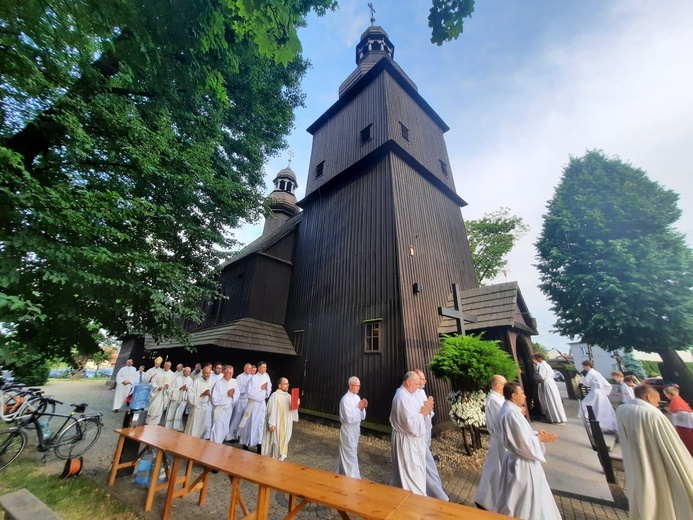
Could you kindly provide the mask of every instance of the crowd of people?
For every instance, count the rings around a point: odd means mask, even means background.
[[[282,460],[286,459],[294,422],[298,421],[298,403],[293,403],[289,391],[289,380],[283,377],[279,379],[274,394],[266,362],[245,363],[243,373],[234,378],[234,368],[231,364],[209,363],[203,366],[199,363],[192,369],[179,364],[174,372],[170,361],[163,362],[163,358],[156,358],[153,367],[146,371],[134,369],[132,360],[127,360],[126,365],[117,372],[113,409],[116,413],[125,403],[137,384],[150,385],[146,423],[160,425],[217,443],[240,443],[246,451],[253,447],[258,453]]]
[[[113,411],[122,407],[135,384],[151,384],[147,424],[160,424],[212,442],[241,443],[246,450],[254,447],[258,453],[281,460],[286,459],[294,422],[298,420],[297,405],[289,392],[289,381],[282,377],[273,393],[266,363],[246,364],[242,374],[235,378],[233,366],[219,363],[171,369],[171,362],[156,358],[154,368],[136,371],[130,359],[117,375]],[[616,412],[608,399],[611,384],[586,360],[582,380],[591,389],[579,408],[581,417],[591,405],[603,431],[617,432],[621,441],[631,519],[683,518],[693,510],[693,462],[691,440],[693,433],[693,412],[674,387],[665,390],[674,424],[661,413],[657,390],[617,371],[610,374],[622,388],[623,402]],[[535,431],[527,417],[526,397],[522,385],[495,374],[491,380],[485,411],[490,443],[474,502],[479,508],[523,519],[555,520],[561,517],[542,466],[546,462],[544,443],[557,441],[558,436],[543,429]],[[408,371],[393,398],[390,417],[393,476],[390,484],[424,496],[448,500],[431,449],[431,438],[434,398],[425,394],[426,377],[422,369]],[[359,397],[361,385],[358,376],[348,378],[348,389],[339,403],[340,441],[336,473],[360,479],[358,456],[361,422],[365,420],[369,400]],[[537,394],[546,422],[561,425],[567,421],[558,389],[543,355],[538,352],[533,358],[536,372]]]

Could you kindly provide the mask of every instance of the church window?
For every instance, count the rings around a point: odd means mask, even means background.
[[[315,170],[315,177],[317,178],[323,175],[324,169],[324,161],[323,161],[316,165]]]
[[[380,318],[375,320],[369,320],[364,323],[364,348],[365,352],[380,352],[380,344],[382,328]]]
[[[294,331],[293,344],[294,349],[296,353],[296,354],[300,355],[302,350],[304,330],[296,330],[298,331]]]
[[[409,130],[403,123],[399,122],[401,131],[402,138],[408,142],[409,142]]]
[[[361,145],[364,145],[372,140],[372,124],[371,124],[366,127],[360,132]]]
[[[441,172],[444,174],[442,175],[448,176],[448,171],[446,163],[441,160],[438,162],[440,162]]]

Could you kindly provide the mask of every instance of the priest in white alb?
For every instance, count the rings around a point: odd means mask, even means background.
[[[427,496],[445,501],[450,501],[443,488],[442,483],[431,449],[432,425],[432,419],[435,414],[432,409],[429,414],[424,417],[426,429],[426,492]],[[423,405],[428,399],[425,390],[426,380],[425,375],[422,370],[416,369],[415,371],[419,378],[419,387],[416,393],[418,400]]]
[[[550,365],[545,361],[544,353],[538,352],[532,356],[535,372],[534,380],[537,384],[537,393],[541,407],[545,415],[545,419],[552,423],[565,424],[567,420],[559,390],[553,377],[554,372]]]
[[[184,367],[181,377],[176,377],[173,382],[169,387],[169,402],[167,411],[165,427],[179,431],[183,431],[182,424],[182,419],[185,409],[188,404],[188,391],[194,380],[190,377],[191,367]]]
[[[246,450],[251,446],[257,446],[256,452],[261,454],[261,446],[266,413],[266,400],[271,394],[272,384],[267,373],[267,365],[264,361],[257,364],[257,373],[252,376],[249,381],[247,390],[248,398],[248,405],[239,426],[240,430],[240,441]]]
[[[133,365],[132,359],[128,359],[125,366],[119,370],[116,376],[116,384],[113,405],[113,411],[116,412],[125,404],[126,399],[132,392],[134,387],[135,379],[137,375],[137,370]]]
[[[524,520],[560,520],[561,516],[546,478],[542,463],[545,462],[543,442],[555,442],[557,436],[544,430],[534,432],[521,410],[526,400],[523,389],[519,383],[511,382],[504,385],[503,393],[505,400],[499,416],[499,422],[506,451],[503,458],[498,492],[495,503],[495,509],[499,513]]]
[[[391,445],[393,468],[393,477],[391,485],[402,488],[416,494],[426,496],[426,432],[425,418],[433,409],[434,404],[432,396],[428,398],[426,402],[420,403],[416,393],[419,387],[419,377],[414,370],[406,373],[402,385],[397,390],[393,399],[390,417],[390,421],[392,428]]]
[[[358,393],[360,389],[360,381],[358,377],[353,376],[348,379],[348,391],[341,399],[339,408],[340,412],[340,433],[339,460],[336,473],[360,479],[360,473],[357,454],[360,435],[360,425],[361,421],[365,420],[368,401],[359,397]]]
[[[247,389],[249,380],[252,376],[252,365],[249,363],[245,363],[244,370],[236,379],[237,390],[238,396],[238,400],[234,406],[228,434],[226,439],[227,441],[236,442],[239,440],[239,426],[248,403]]]
[[[208,428],[209,418],[208,408],[211,406],[210,399],[211,390],[213,385],[210,376],[212,370],[211,365],[207,365],[202,369],[201,376],[194,380],[188,391],[189,414],[185,429],[185,433],[194,437],[202,438]]]
[[[175,374],[171,369],[171,362],[167,361],[164,365],[163,371],[158,372],[154,377],[151,383],[152,388],[149,399],[148,413],[146,421],[146,424],[151,424],[158,425],[162,416],[165,412],[168,404],[168,390],[169,386],[173,381]]]
[[[494,375],[491,380],[491,389],[487,397],[485,407],[486,427],[490,435],[490,441],[484,464],[480,481],[474,501],[479,508],[495,512],[495,498],[499,489],[502,460],[506,450],[504,446],[499,421],[500,412],[505,400],[502,393],[507,380],[503,375]]]
[[[270,397],[267,403],[266,414],[261,451],[262,455],[274,458],[283,461],[288,455],[288,447],[293,431],[293,423],[298,421],[298,409],[292,409],[291,404],[291,396],[288,391],[289,389],[289,379],[281,377],[277,384],[277,389]]]
[[[155,376],[162,371],[161,364],[163,362],[163,358],[159,355],[154,361],[154,366],[147,370],[144,374],[144,379],[143,384],[151,384]]]
[[[667,519],[686,520],[693,517],[693,458],[686,448],[669,420],[658,408],[660,396],[657,390],[648,385],[640,385],[634,389],[635,400],[630,403],[621,405],[617,410],[618,430],[626,478],[626,492],[629,502],[629,520],[660,520]]]
[[[613,407],[608,397],[612,390],[612,386],[599,372],[594,369],[594,363],[590,360],[585,360],[581,363],[586,372],[583,378],[583,384],[590,389],[586,397],[582,400],[578,415],[579,418],[587,417],[587,406],[592,406],[596,418],[602,431],[606,433],[615,433],[617,429],[616,415]]]
[[[211,394],[211,401],[213,408],[213,421],[210,436],[210,441],[221,444],[225,441],[229,428],[232,413],[238,398],[236,384],[236,380],[233,376],[233,367],[230,365],[226,365],[223,370],[222,377],[214,383]]]

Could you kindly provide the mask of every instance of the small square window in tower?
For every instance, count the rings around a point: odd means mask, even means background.
[[[448,175],[448,171],[446,163],[439,159],[442,174],[447,177]]]
[[[315,170],[315,177],[317,178],[323,175],[324,169],[324,162],[326,161],[323,161],[316,165]]]
[[[409,142],[409,129],[401,122],[399,122],[402,138],[408,142]]]
[[[360,136],[361,144],[362,146],[369,142],[373,139],[372,132],[372,124],[370,124],[362,130],[361,129]]]
[[[371,321],[364,323],[364,348],[365,352],[380,352],[381,326],[380,320],[375,321]]]

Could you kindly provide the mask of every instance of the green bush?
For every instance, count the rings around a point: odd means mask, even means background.
[[[659,367],[659,363],[655,361],[641,361],[642,366],[647,377],[656,377],[661,375]]]
[[[30,364],[13,367],[13,375],[15,380],[29,386],[42,386],[48,381],[50,370],[48,363],[44,361],[38,361],[34,364]]]
[[[515,380],[518,375],[518,369],[514,359],[500,347],[500,341],[484,340],[481,335],[468,335],[464,336],[443,336],[440,352],[431,359],[430,368],[437,377],[450,381],[454,390],[465,392],[470,392],[481,389],[488,390],[491,377],[496,374],[503,375],[510,381]]]

